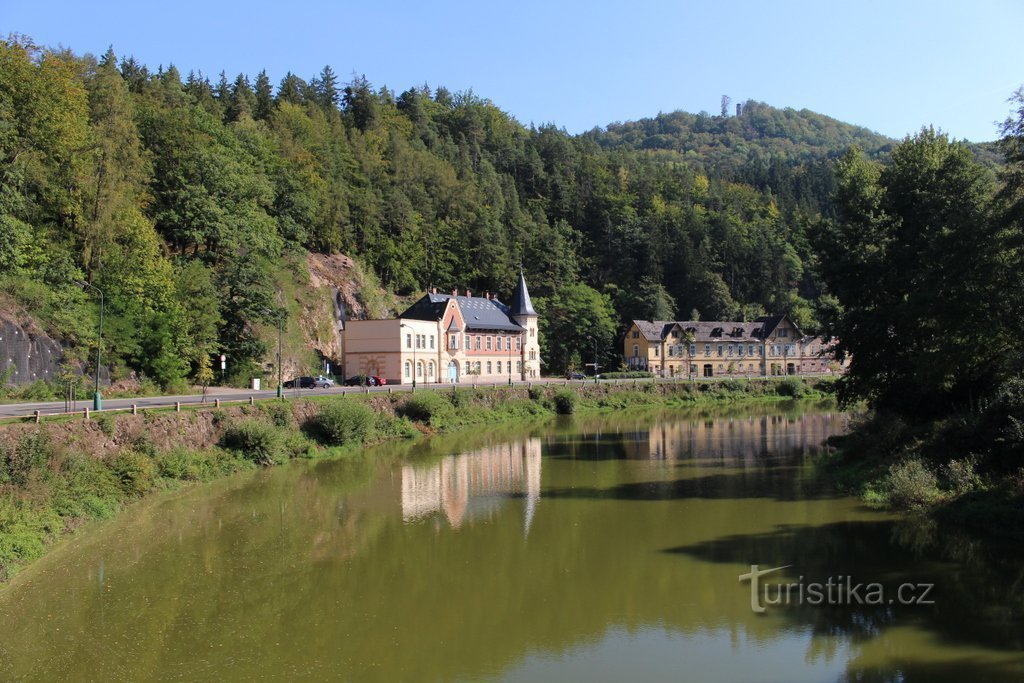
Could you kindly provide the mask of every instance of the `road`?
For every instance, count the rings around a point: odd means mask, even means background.
[[[138,409],[165,407],[174,407],[178,402],[182,405],[196,405],[204,403],[204,396],[192,395],[141,397],[103,400],[103,410],[129,410],[134,404]],[[380,387],[338,387],[327,389],[284,389],[284,395],[289,398],[360,393],[412,392],[412,385],[393,385]],[[21,417],[32,417],[37,410],[42,415],[65,414],[67,406],[63,401],[47,402],[0,404],[0,418]],[[276,390],[218,389],[206,395],[205,404],[212,405],[217,400],[228,402],[268,399],[276,396]],[[79,400],[70,406],[70,412],[81,413],[87,408],[91,410],[93,404],[91,399]],[[452,384],[420,384],[416,390],[429,390],[450,389]],[[477,385],[459,383],[458,388],[491,387],[492,383],[481,383]],[[540,379],[533,383],[566,382],[560,379]],[[513,385],[524,386],[531,383],[518,381]],[[509,386],[499,382],[496,386]],[[584,383],[575,380],[574,384]]]

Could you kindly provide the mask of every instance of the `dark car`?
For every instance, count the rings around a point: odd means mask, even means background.
[[[566,374],[566,379],[573,380],[579,380],[586,379],[586,375],[580,372],[572,371]]]
[[[355,375],[345,380],[344,384],[347,386],[376,386],[373,377],[365,375]]]
[[[315,378],[311,377],[298,377],[284,382],[283,386],[286,388],[310,388],[314,387]]]

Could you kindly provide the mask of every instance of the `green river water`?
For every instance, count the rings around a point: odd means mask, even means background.
[[[833,409],[795,405],[577,418],[382,447],[346,459],[296,463],[157,496],[108,521],[84,529],[0,590],[0,680],[668,681],[1024,681],[1024,565],[1019,548],[987,543],[868,509],[820,484],[813,465],[825,438],[847,428],[847,416]],[[836,576],[883,587],[887,601],[877,604],[810,604],[808,599],[752,610],[750,582],[738,579],[756,564],[763,569],[789,565],[760,580],[807,585]],[[889,604],[902,583],[933,584],[923,604]]]

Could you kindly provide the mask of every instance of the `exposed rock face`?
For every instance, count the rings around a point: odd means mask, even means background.
[[[38,380],[57,381],[63,353],[61,345],[30,323],[19,321],[11,316],[0,314],[0,379],[9,384],[19,385],[32,383]]]

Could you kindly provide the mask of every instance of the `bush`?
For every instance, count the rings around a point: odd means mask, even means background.
[[[888,501],[892,505],[905,508],[914,509],[924,507],[936,501],[940,496],[937,479],[935,475],[920,458],[912,457],[890,466],[885,479],[885,489]]]
[[[130,496],[140,496],[152,489],[157,470],[157,464],[149,456],[130,449],[126,449],[119,452],[111,464],[111,469],[116,477],[122,490]]]
[[[530,386],[527,393],[530,399],[534,401],[538,401],[542,400],[544,396],[544,392],[542,388],[538,386]]]
[[[33,471],[40,472],[45,469],[51,453],[47,433],[37,430],[23,434],[13,448],[0,450],[0,484],[12,484],[18,487],[22,487],[26,485],[33,475]]]
[[[949,486],[950,490],[957,495],[962,495],[970,492],[980,487],[982,483],[980,477],[976,471],[976,457],[951,460],[942,467],[942,473]]]
[[[789,377],[778,382],[776,389],[776,393],[781,396],[785,396],[795,398],[800,398],[806,394],[806,388],[802,380],[795,378]]]
[[[452,403],[435,392],[422,392],[410,396],[406,402],[399,409],[400,414],[410,419],[429,424],[435,425],[443,418],[451,415],[453,408]]]
[[[223,451],[214,450],[206,451],[194,451],[181,448],[159,454],[155,460],[160,476],[170,479],[188,481],[207,481],[217,476],[237,470],[244,461],[235,458]]]
[[[261,408],[269,415],[273,424],[278,427],[286,428],[295,427],[295,422],[290,403],[274,401],[260,404]]]
[[[578,399],[577,395],[574,391],[567,389],[562,389],[554,394],[553,401],[556,413],[562,415],[569,415],[574,413]]]
[[[281,433],[271,425],[253,420],[249,420],[232,426],[227,429],[221,443],[227,448],[237,452],[247,459],[264,466],[281,463],[287,460],[282,441]]]
[[[401,417],[394,417],[386,413],[378,413],[376,417],[373,428],[373,431],[376,436],[386,438],[413,438],[420,434],[414,425],[407,418]]]
[[[337,446],[364,442],[375,422],[375,413],[364,403],[352,400],[340,400],[322,405],[319,414],[313,419],[313,426],[318,438],[327,444]]]

